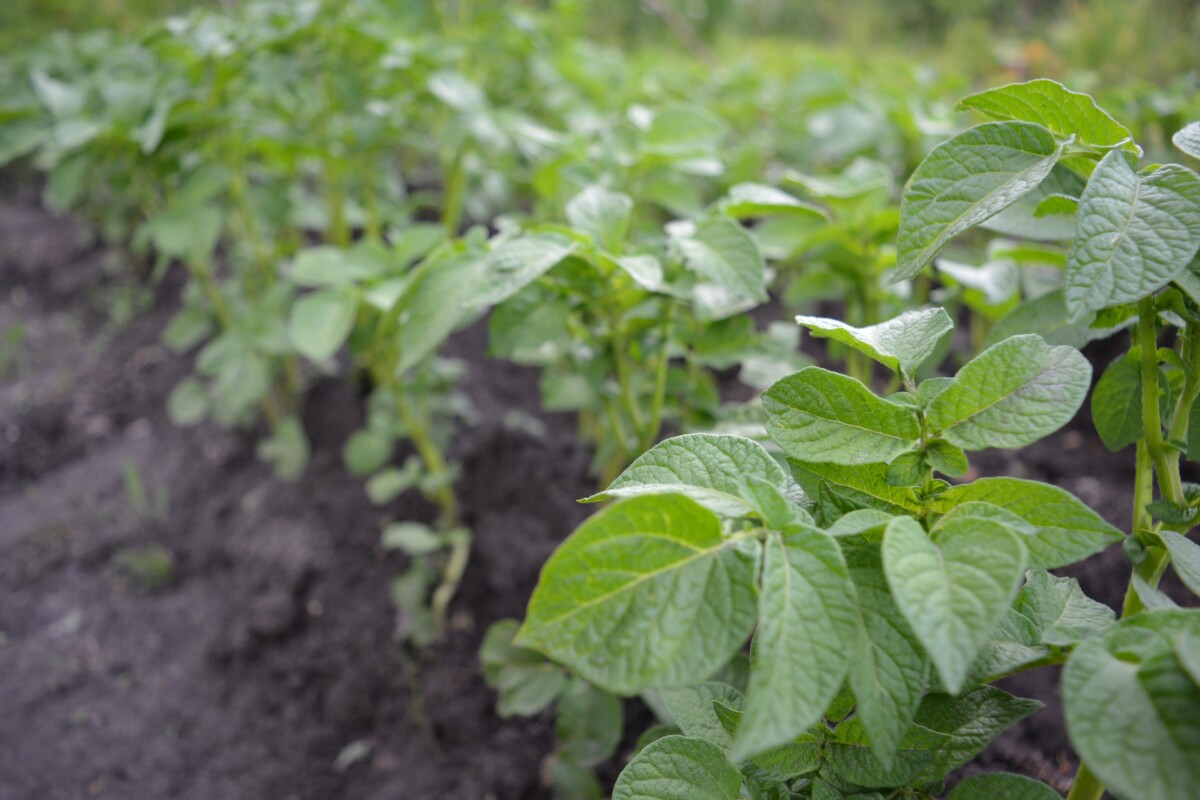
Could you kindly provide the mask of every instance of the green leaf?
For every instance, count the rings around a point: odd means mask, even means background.
[[[487,631],[479,653],[483,673],[487,684],[498,691],[497,714],[503,718],[514,716],[529,716],[540,712],[561,695],[568,685],[568,677],[562,668],[547,661],[537,652],[513,645],[513,639],[520,624],[516,620],[504,619],[496,622]]]
[[[902,199],[896,280],[912,278],[954,237],[991,217],[1037,186],[1049,173],[1062,154],[1064,144],[1041,125],[1018,122],[998,122],[979,125],[936,147],[917,168],[905,187]]]
[[[1172,138],[1172,141],[1176,147],[1186,154],[1192,156],[1193,158],[1200,159],[1200,122],[1192,122],[1174,134]]]
[[[730,187],[727,199],[721,205],[723,212],[735,219],[744,219],[779,214],[793,215],[819,222],[828,221],[828,214],[819,207],[802,201],[790,194],[770,185],[755,183],[741,183]]]
[[[912,518],[900,516],[887,527],[882,550],[885,575],[897,604],[929,655],[949,692],[959,692],[973,661],[995,625],[1016,594],[1025,565],[1026,551],[1017,535],[999,523],[978,519],[964,519],[939,529],[935,543]]]
[[[1064,671],[1062,682],[1065,711],[1071,741],[1081,758],[1114,795],[1145,800],[1189,800],[1200,783],[1200,685],[1193,681],[1173,649],[1179,638],[1200,636],[1200,610],[1164,610],[1140,613],[1121,622],[1102,637],[1088,639],[1075,649]]]
[[[164,344],[174,353],[181,354],[186,352],[208,337],[213,331],[213,320],[209,314],[196,308],[184,308],[174,315],[164,331],[162,338]]]
[[[606,796],[604,790],[592,769],[579,763],[561,753],[551,757],[547,769],[548,781],[552,788],[552,797],[556,800],[603,800]]]
[[[886,322],[863,328],[855,328],[839,321],[820,317],[797,316],[795,322],[811,330],[813,336],[832,339],[861,352],[906,377],[911,377],[919,366],[933,353],[941,336],[953,329],[954,324],[948,313],[941,308],[908,311]]]
[[[907,784],[915,780],[930,764],[946,737],[942,734],[916,726],[910,727],[904,734],[891,765],[885,768],[869,748],[863,725],[857,718],[852,718],[838,725],[833,740],[826,743],[825,750],[828,766],[844,781],[856,787],[875,788],[888,788]]]
[[[293,416],[279,421],[269,437],[258,444],[256,454],[260,460],[270,463],[277,477],[285,481],[293,481],[299,479],[306,467],[310,456],[310,447],[308,439],[299,420]]]
[[[1032,300],[1023,301],[995,323],[985,343],[987,347],[1017,334],[1038,334],[1049,344],[1070,346],[1080,349],[1092,341],[1109,336],[1126,326],[1128,322],[1121,322],[1112,327],[1091,327],[1097,316],[1092,313],[1086,314],[1079,321],[1068,322],[1063,290],[1056,289]]]
[[[568,203],[565,210],[568,221],[573,228],[588,235],[602,248],[614,253],[619,252],[627,232],[634,202],[628,195],[610,191],[600,186],[593,185],[586,188]]]
[[[649,291],[656,292],[662,290],[664,277],[662,264],[657,257],[647,254],[638,254],[636,255],[623,255],[611,260],[616,266],[628,274],[638,285]]]
[[[927,466],[923,454],[914,451],[901,454],[889,464],[886,479],[889,485],[905,487],[915,487],[921,484],[926,474]]]
[[[644,134],[643,143],[648,152],[671,157],[690,157],[712,153],[726,129],[723,122],[703,109],[684,106],[671,106],[656,112]]]
[[[1044,704],[1036,700],[1015,697],[993,686],[982,686],[957,698],[943,694],[930,694],[925,697],[915,717],[916,724],[945,735],[946,739],[938,749],[924,776],[929,781],[939,780],[953,770],[968,763],[998,736],[1013,725],[1042,708]]]
[[[331,358],[345,342],[352,331],[359,300],[357,292],[351,288],[335,288],[310,293],[300,298],[292,308],[288,322],[289,337],[298,352],[313,361],[324,362]]]
[[[786,487],[792,482],[777,461],[756,441],[739,436],[701,433],[673,437],[656,445],[634,461],[607,489],[582,501],[593,502],[650,494],[676,493],[686,495],[717,514],[733,517],[755,514],[754,505],[745,497],[744,476],[758,476],[778,487]]]
[[[353,432],[347,440],[343,448],[343,460],[350,473],[363,478],[381,468],[391,457],[393,446],[391,438],[369,429],[361,429]]]
[[[289,279],[298,286],[319,288],[347,286],[387,273],[388,264],[377,257],[372,250],[364,248],[342,248],[330,246],[318,246],[301,251],[293,258]]]
[[[1015,448],[1027,445],[1059,429],[1071,419],[1083,401],[1090,385],[1091,366],[1075,348],[1048,345],[1036,334],[1012,337],[990,347],[962,368],[951,385],[930,402],[926,410],[926,420],[930,430],[965,450],[978,450],[992,447]]]
[[[1076,223],[1074,211],[1069,214],[1038,213],[1051,197],[1067,197],[1076,198],[1081,194],[1086,180],[1061,162],[1056,165],[1039,185],[1005,209],[981,224],[983,228],[1008,236],[1026,240],[1056,242],[1069,240],[1075,235]],[[1086,170],[1091,172],[1092,162],[1085,162]],[[1058,205],[1058,200],[1050,203],[1051,207]]]
[[[482,273],[477,277],[478,285],[467,287],[472,290],[470,305],[476,307],[495,305],[509,298],[559,264],[576,250],[576,243],[559,234],[547,233],[536,233],[523,235],[504,241],[488,254]]]
[[[1164,165],[1146,177],[1140,177],[1130,162],[1128,152],[1112,151],[1101,160],[1080,198],[1077,234],[1069,251],[1065,269],[1065,297],[1070,319],[1077,320],[1087,312],[1139,300],[1166,285],[1187,268],[1200,245],[1200,176],[1178,165]]]
[[[936,439],[929,443],[926,452],[926,459],[931,467],[939,473],[955,478],[965,476],[969,470],[969,463],[965,454],[961,449],[944,440]]]
[[[668,736],[651,743],[640,752],[620,774],[613,791],[613,800],[739,800],[742,776],[727,760],[721,749],[707,741],[680,736]]]
[[[694,223],[673,223],[668,226],[668,232],[689,268],[704,278],[739,296],[765,303],[768,297],[765,287],[765,262],[753,238],[738,224],[727,219],[713,219]]]
[[[1196,595],[1200,595],[1200,545],[1180,534],[1172,531],[1162,530],[1159,534],[1171,557],[1171,563],[1176,573],[1184,584]]]
[[[435,351],[452,332],[469,324],[481,313],[481,309],[467,307],[468,300],[476,296],[478,284],[483,280],[489,263],[477,253],[468,253],[446,258],[433,257],[420,265],[398,303],[400,322],[398,337],[400,356],[396,372],[402,374],[415,367]]]
[[[888,588],[878,546],[870,543],[844,547],[845,557],[856,592],[859,623],[849,667],[849,684],[857,701],[856,716],[862,724],[874,754],[885,768],[890,768],[905,732],[910,726],[927,685],[930,664],[915,634],[905,620]]]
[[[882,400],[856,379],[815,367],[809,367],[776,383],[764,393],[762,398],[767,417],[766,427],[773,440],[790,456],[805,461],[851,465],[890,461],[916,444],[921,432],[915,411]]]
[[[759,610],[759,624],[752,648],[752,666],[743,716],[735,737],[732,759],[738,761],[788,741],[818,722],[843,683],[848,667],[848,651],[855,637],[857,614],[853,590],[842,554],[833,538],[816,529],[796,524],[782,533],[771,533],[766,540]]]
[[[718,746],[725,752],[732,746],[733,738],[718,716],[716,704],[738,709],[742,707],[744,700],[742,693],[728,684],[716,682],[706,682],[690,686],[661,689],[658,693],[675,723],[685,736],[706,740]]]
[[[1117,452],[1136,442],[1143,434],[1140,364],[1138,360],[1127,356],[1122,356],[1111,363],[1102,375],[1093,392],[1091,402],[1091,411],[1093,422],[1102,441],[1111,452]]]
[[[1133,150],[1140,152],[1133,140],[1132,133],[1096,104],[1094,99],[1087,94],[1070,91],[1058,82],[1047,79],[1038,79],[1027,82],[1005,85],[970,96],[959,102],[957,110],[973,109],[995,120],[1016,120],[1038,124],[1063,137],[1074,135],[1080,142],[1101,147],[1124,145]]]
[[[173,424],[185,427],[199,424],[208,416],[210,403],[207,391],[203,383],[193,377],[188,377],[179,382],[172,391],[167,402],[167,413]]]
[[[446,546],[444,538],[422,523],[412,522],[399,522],[388,525],[382,533],[381,543],[384,548],[400,550],[410,556],[417,557],[434,553]]]
[[[999,477],[980,479],[968,484],[953,487],[936,498],[935,509],[943,514],[961,504],[977,501],[992,504],[1016,515],[1037,529],[1036,533],[1021,537],[1030,554],[1029,566],[1050,569],[1074,563],[1124,539],[1124,534],[1067,491],[1047,484],[1014,478]]]
[[[615,753],[623,734],[624,720],[621,702],[616,696],[595,687],[582,679],[574,678],[558,700],[556,720],[556,737],[560,745],[559,754],[583,766],[593,767],[607,760]]]
[[[421,477],[421,473],[419,461],[414,459],[406,463],[404,469],[389,468],[381,471],[370,478],[365,485],[365,491],[372,503],[376,505],[385,505],[418,483]]]
[[[1025,584],[1014,603],[1014,610],[1031,623],[1030,629],[1037,642],[1058,647],[1070,647],[1087,638],[1105,633],[1115,622],[1115,615],[1112,609],[1087,597],[1075,579],[1059,577],[1040,569],[1028,571]]]
[[[1054,215],[1068,215],[1073,216],[1078,212],[1079,198],[1063,194],[1050,194],[1038,204],[1034,212],[1035,217],[1042,217]]]
[[[890,514],[905,513],[921,513],[922,505],[912,488],[892,486],[886,482],[887,464],[868,464],[853,466],[791,461],[793,475],[809,498],[818,498],[823,492],[841,501],[842,513],[863,508],[877,509]]]
[[[600,686],[620,694],[636,693],[648,687],[680,685],[703,681],[730,658],[748,637],[756,616],[755,558],[742,549],[749,544],[744,537],[723,537],[718,516],[682,495],[639,496],[621,500],[586,521],[564,542],[545,565],[529,605],[528,616],[518,637],[519,644],[540,650]]]
[[[965,779],[954,788],[947,800],[1061,800],[1061,796],[1057,791],[1045,784],[1028,777],[1005,773],[974,775]]]
[[[155,249],[165,256],[182,260],[207,263],[220,237],[223,221],[221,212],[209,206],[201,206],[197,208],[171,208],[159,213],[146,224]]]
[[[820,724],[785,744],[764,751],[742,768],[745,774],[772,780],[785,781],[816,771],[820,762],[821,737]],[[720,724],[730,737],[736,733],[743,715],[740,710],[718,700],[711,704]]]

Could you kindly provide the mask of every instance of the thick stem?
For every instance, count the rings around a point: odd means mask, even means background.
[[[1066,800],[1101,800],[1105,787],[1086,765],[1081,763],[1070,791]]]
[[[1159,364],[1157,350],[1156,312],[1153,297],[1140,301],[1137,331],[1137,339],[1140,350],[1142,405],[1146,448],[1153,462],[1161,495],[1165,499],[1180,503],[1183,499],[1177,461],[1173,465],[1168,458],[1164,441],[1159,404]]]

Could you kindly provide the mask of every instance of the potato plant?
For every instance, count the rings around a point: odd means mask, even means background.
[[[1084,326],[1102,336],[1132,325],[1134,349],[1106,371],[1092,398],[1093,419],[1109,447],[1136,446],[1135,518],[1127,536],[1060,487],[1009,477],[950,483],[967,474],[972,450],[1024,447],[1056,431],[1073,417],[1088,393],[1092,368],[1076,349],[1021,331],[999,339],[948,377],[921,378],[919,369],[954,323],[942,308],[917,309],[870,327],[805,316],[800,323],[893,371],[899,390],[882,397],[856,378],[810,366],[777,382],[761,398],[775,455],[756,442],[731,435],[695,434],[668,439],[640,457],[593,501],[613,501],[574,532],[547,563],[513,643],[518,653],[538,651],[609,692],[644,695],[672,727],[657,730],[623,771],[612,794],[618,800],[685,798],[934,798],[944,794],[947,777],[1000,733],[1041,706],[990,685],[1018,672],[1060,664],[1068,732],[1082,762],[1069,797],[1185,800],[1200,778],[1200,675],[1196,666],[1200,611],[1177,607],[1156,585],[1169,565],[1190,590],[1200,593],[1200,548],[1185,535],[1200,513],[1200,494],[1180,478],[1179,461],[1190,449],[1200,374],[1195,337],[1194,260],[1200,245],[1200,176],[1177,164],[1137,170],[1138,148],[1126,131],[1091,100],[1046,80],[986,91],[963,104],[993,118],[935,148],[908,181],[902,202],[896,265],[899,279],[915,276],[951,238],[1013,206],[1063,168],[1082,189],[1078,195],[1050,191],[1028,214],[1032,219],[1060,214],[1074,219],[1072,238],[1050,324]],[[1121,541],[1133,568],[1121,618],[1051,570],[1078,562]],[[987,773],[957,783],[949,798],[1059,798],[1050,786],[1017,775]],[[1195,124],[1174,137],[1183,152],[1200,156]],[[750,666],[742,684],[735,666],[751,636]],[[1160,324],[1176,328],[1174,347],[1159,347]]]
[[[738,315],[766,300],[766,265],[752,237],[726,213],[730,206],[720,204],[693,220],[675,220],[651,234],[635,237],[630,230],[635,201],[630,195],[593,184],[565,204],[566,226],[549,222],[497,237],[491,283],[485,284],[474,302],[499,303],[489,322],[492,354],[543,368],[543,403],[548,409],[577,411],[582,439],[596,444],[596,468],[604,485],[659,438],[665,423],[711,426],[720,399],[709,369],[731,366],[760,353],[787,363],[790,348],[757,331],[750,318]]]

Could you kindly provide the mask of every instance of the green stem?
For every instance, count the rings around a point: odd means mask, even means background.
[[[1090,770],[1086,764],[1081,763],[1070,791],[1066,800],[1101,800],[1105,787],[1100,781]]]
[[[640,450],[644,451],[650,448],[657,439],[661,429],[662,415],[665,398],[666,382],[670,357],[670,332],[675,310],[675,305],[672,301],[668,307],[663,333],[663,339],[655,375],[654,393],[652,401],[650,422],[640,443]]]
[[[460,148],[455,155],[446,172],[446,184],[442,218],[442,224],[448,238],[454,238],[458,236],[461,222],[467,179],[465,160],[465,149]]]
[[[459,517],[457,498],[449,474],[449,468],[441,449],[431,435],[431,426],[428,419],[420,418],[402,387],[392,381],[397,400],[397,408],[402,421],[428,472],[437,485],[433,497],[439,508],[438,528],[445,532],[458,527]],[[470,538],[464,537],[454,543],[443,567],[441,580],[431,596],[431,610],[434,618],[436,634],[439,638],[445,634],[449,605],[456,593],[469,560]]]
[[[1162,498],[1178,502],[1183,500],[1177,461],[1173,466],[1167,456],[1167,449],[1164,443],[1159,403],[1159,364],[1157,352],[1157,316],[1152,296],[1140,301],[1137,337],[1140,353],[1143,416],[1146,447],[1153,462]]]

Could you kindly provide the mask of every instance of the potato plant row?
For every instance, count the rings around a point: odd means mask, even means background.
[[[172,392],[167,411],[181,426],[210,421],[264,431],[258,451],[284,481],[302,476],[310,452],[302,416],[306,389],[327,376],[350,376],[368,387],[363,426],[344,442],[344,462],[376,505],[418,490],[438,508],[434,525],[401,520],[383,530],[383,543],[412,557],[392,588],[416,647],[442,635],[474,536],[460,518],[452,436],[472,419],[462,363],[442,354],[451,334],[486,319],[490,356],[540,369],[543,408],[575,414],[606,507],[570,536],[546,566],[524,622],[504,621],[489,630],[480,657],[503,714],[535,714],[556,702],[559,745],[548,771],[561,797],[600,797],[593,768],[613,756],[623,736],[620,696],[641,695],[663,722],[642,737],[612,796],[621,800],[941,797],[947,776],[1038,706],[990,685],[1023,670],[1061,664],[1069,731],[1084,764],[1069,797],[1183,800],[1200,778],[1200,622],[1155,587],[1168,566],[1200,592],[1200,548],[1185,535],[1200,515],[1200,489],[1181,480],[1180,460],[1200,456],[1200,176],[1183,164],[1145,165],[1133,132],[1088,97],[1045,79],[1003,86],[966,97],[953,115],[938,101],[944,90],[915,71],[884,76],[818,52],[701,65],[677,55],[627,59],[581,38],[566,17],[488,6],[460,16],[433,4],[254,0],[231,12],[192,12],[122,41],[100,34],[49,40],[0,61],[0,164],[23,161],[46,173],[45,202],[88,219],[108,242],[187,274],[181,308],[163,335],[168,348],[195,356],[195,371]],[[1128,330],[1132,348],[1103,372],[1090,403],[1097,432],[1110,449],[1136,448],[1135,518],[1127,535],[1060,488],[1007,477],[963,483],[973,450],[1025,447],[1063,427],[1086,400],[1092,372],[1079,347]],[[1121,620],[1052,571],[1121,542],[1134,568]],[[1046,800],[1055,790],[1021,776],[989,775],[959,783],[950,797]],[[733,369],[762,401],[726,404],[719,389]],[[825,370],[797,349],[801,329],[829,342]],[[1174,135],[1182,159],[1200,158],[1200,124]]]

